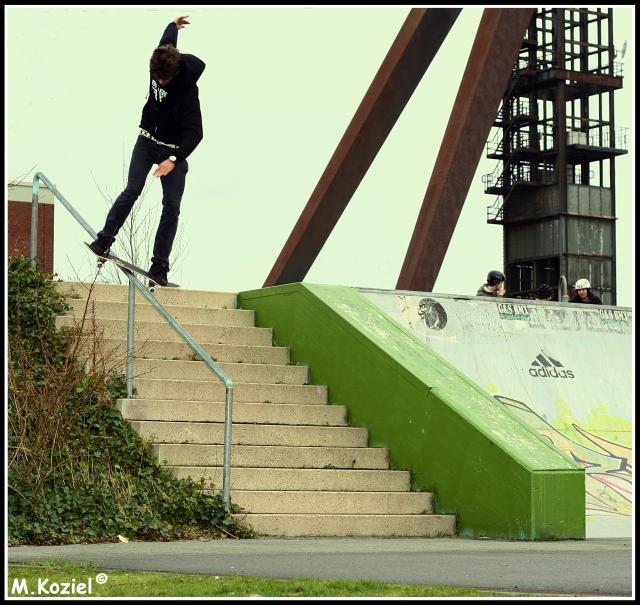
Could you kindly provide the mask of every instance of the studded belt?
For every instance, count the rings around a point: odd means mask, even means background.
[[[169,147],[175,149],[179,149],[179,146],[174,144],[165,143],[163,142],[158,140],[154,137],[147,131],[141,128],[140,131],[140,135],[145,137],[153,141],[158,144]]]

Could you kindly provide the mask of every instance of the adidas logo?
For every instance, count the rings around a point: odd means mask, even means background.
[[[564,369],[563,364],[542,351],[541,352],[532,363],[528,373],[533,377],[554,378],[568,378],[572,379],[576,377],[571,370]]]

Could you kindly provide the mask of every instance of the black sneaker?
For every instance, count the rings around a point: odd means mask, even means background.
[[[97,255],[104,258],[108,258],[110,248],[113,243],[115,238],[98,235],[96,240],[89,244],[89,248]]]
[[[167,276],[169,268],[169,264],[165,262],[161,261],[153,261],[151,266],[148,272],[150,279],[157,284],[161,286],[166,286],[168,282]]]

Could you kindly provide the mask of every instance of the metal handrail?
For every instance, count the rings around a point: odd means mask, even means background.
[[[135,302],[135,289],[137,288],[179,335],[225,385],[225,418],[223,464],[223,500],[226,511],[230,513],[230,477],[233,393],[233,383],[211,358],[166,309],[132,273],[119,266],[129,280],[128,317],[127,352],[127,385],[129,398],[132,394],[133,366],[133,331]],[[31,247],[30,251],[32,268],[36,265],[37,249],[38,200],[40,181],[44,182],[55,197],[59,199],[65,207],[84,228],[94,240],[98,237],[96,233],[43,173],[39,172],[34,175],[32,192]]]

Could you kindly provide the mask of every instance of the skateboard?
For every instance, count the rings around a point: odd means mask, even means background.
[[[149,274],[148,272],[120,258],[113,253],[109,253],[105,256],[98,255],[92,250],[87,242],[84,242],[90,252],[98,258],[98,269],[100,269],[105,262],[109,260],[113,262],[127,271],[136,274],[146,277],[149,281],[149,291],[153,293],[156,287],[168,287],[176,288],[180,285],[170,282],[165,286],[160,285],[162,284],[157,284]]]

